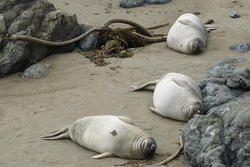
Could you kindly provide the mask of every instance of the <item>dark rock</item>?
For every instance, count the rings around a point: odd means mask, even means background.
[[[197,11],[193,12],[193,14],[198,15],[200,15],[200,11]]]
[[[232,63],[244,61],[241,57],[237,59],[228,59],[216,63],[207,69],[208,75],[205,79],[200,82],[200,86],[202,90],[204,105],[208,115],[195,115],[186,125],[183,132],[184,148],[184,158],[191,166],[214,167],[233,167],[250,166],[250,121],[249,123],[250,115],[250,97],[240,97],[241,94],[250,90],[250,70],[246,67],[235,67]]]
[[[250,97],[240,97],[220,106],[212,108],[207,115],[195,115],[186,125],[183,132],[184,148],[184,157],[187,162],[193,166],[212,167],[245,167],[250,166],[250,102]]]
[[[232,11],[230,14],[230,17],[235,18],[239,18],[240,16],[236,11]]]
[[[173,0],[145,0],[145,3],[150,4],[165,4],[170,2]]]
[[[97,48],[98,40],[98,32],[93,32],[95,33],[92,33],[87,36],[86,37],[81,39],[78,44],[79,48],[83,51],[85,51],[92,50]],[[89,25],[84,24],[82,25],[81,26],[81,33],[84,33],[90,29],[94,27]]]
[[[120,3],[120,7],[127,8],[129,8],[141,6],[149,4],[165,4],[170,2],[173,0],[121,0]]]
[[[229,59],[218,62],[213,65],[206,70],[208,72],[208,76],[200,82],[200,87],[202,91],[203,97],[203,102],[205,109],[205,111],[207,111],[213,107],[215,107],[223,104],[239,96],[245,91],[246,91],[250,90],[250,70],[246,67],[235,67],[232,63],[244,61],[244,59],[240,58],[238,59]]]
[[[53,41],[61,41],[68,40],[80,35],[81,31],[75,15],[71,15],[60,10],[56,10],[56,8],[50,3],[45,0],[24,0],[20,1],[16,0],[4,0],[0,2],[0,72],[1,76],[18,71],[22,71],[29,66],[40,61],[49,55],[53,53],[59,53],[72,51],[75,47],[74,43],[66,46],[60,47],[45,46],[37,43],[24,41],[11,41],[5,38],[1,38],[7,34],[22,34],[31,36],[46,40]]]
[[[229,50],[234,50],[238,52],[239,53],[244,53],[250,50],[250,43],[240,44],[242,43],[237,43],[229,48],[231,49]]]
[[[145,4],[144,0],[121,0],[120,3],[120,7],[125,8],[131,8],[145,5]]]
[[[23,74],[22,73],[21,77],[26,78],[41,78],[46,76],[47,74],[48,76],[50,65],[41,63],[36,63],[38,64],[34,64],[25,70]]]

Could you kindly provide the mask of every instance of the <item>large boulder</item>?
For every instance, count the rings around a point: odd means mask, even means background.
[[[231,63],[234,63],[244,61],[244,59],[240,58],[238,59],[227,59],[216,63],[210,67],[206,70],[208,72],[208,76],[200,82],[200,87],[202,91],[203,97],[203,103],[205,107],[206,112],[207,111],[213,107],[215,107],[223,104],[239,96],[245,91],[246,91],[250,90],[250,70],[246,67],[236,67]]]
[[[232,63],[243,61],[243,59],[227,59],[229,60],[224,60],[217,63],[207,69],[208,75],[205,79],[200,82],[200,86],[202,90],[204,100],[203,102],[207,111],[207,115],[196,115],[186,123],[183,133],[184,147],[184,156],[186,161],[192,166],[213,167],[233,167],[240,166],[238,167],[250,166],[250,101],[250,97],[245,97],[239,96],[243,93],[250,90],[250,70],[246,67],[235,67]]]
[[[7,38],[4,38],[9,34],[18,34],[27,35],[50,41],[62,41],[66,40],[71,39],[81,34],[81,29],[78,23],[75,15],[72,15],[60,10],[57,10],[52,4],[45,0],[2,0],[0,3],[0,76],[15,72],[22,71],[29,66],[40,61],[49,55],[53,53],[57,53],[66,52],[72,51],[75,47],[75,43],[66,46],[60,47],[45,46],[37,43],[24,41],[11,41]]]
[[[184,155],[185,159],[191,166],[210,167],[250,167],[250,102],[250,97],[244,97],[238,98],[218,107],[215,107],[210,110],[208,115],[195,115],[186,125],[183,133],[184,147]]]

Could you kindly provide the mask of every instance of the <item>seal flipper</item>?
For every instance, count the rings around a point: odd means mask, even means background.
[[[179,20],[178,21],[178,22],[184,25],[193,25],[193,22],[188,19],[181,19]]]
[[[216,30],[216,26],[214,25],[210,25],[206,24],[205,27],[208,32],[215,30]]]
[[[154,91],[154,89],[156,89],[151,87],[154,86],[161,80],[157,80],[153,81],[150,81],[144,84],[140,85],[131,86],[130,89],[130,91],[136,91],[141,90],[141,89]]]
[[[118,116],[119,119],[124,122],[129,124],[134,125],[134,123],[132,119],[128,117],[122,116]]]
[[[68,126],[60,130],[53,132],[50,134],[46,136],[42,136],[41,138],[47,140],[55,140],[60,139],[69,138],[69,134],[68,130],[69,128]]]
[[[112,157],[114,156],[114,154],[110,152],[105,152],[100,154],[90,157],[94,159],[99,159],[103,158]]]
[[[172,79],[173,83],[174,82],[179,86],[187,90],[191,91],[194,95],[197,94],[197,93],[193,87],[187,82],[183,80],[176,79]]]
[[[153,113],[158,115],[162,117],[163,118],[165,117],[163,116],[158,112],[156,108],[152,107],[150,107],[150,109]]]

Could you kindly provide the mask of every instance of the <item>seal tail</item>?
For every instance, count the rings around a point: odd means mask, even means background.
[[[41,138],[45,140],[54,140],[61,139],[70,138],[69,133],[69,126],[66,127],[60,130],[55,131],[46,136],[42,136]]]

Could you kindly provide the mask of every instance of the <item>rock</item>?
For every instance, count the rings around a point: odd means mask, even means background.
[[[240,16],[236,11],[233,11],[230,13],[230,17],[233,18],[239,18]]]
[[[167,167],[163,165],[152,164],[154,165],[144,165],[141,167]]]
[[[4,15],[2,14],[0,14],[0,34],[3,34],[6,30],[5,22]]]
[[[203,103],[207,112],[207,115],[196,115],[191,120],[187,122],[183,131],[184,149],[184,158],[191,166],[214,167],[225,167],[248,166],[250,165],[250,124],[249,120],[250,118],[250,97],[241,97],[240,95],[246,91],[250,91],[250,70],[246,67],[236,67],[231,63],[241,62],[245,60],[241,58],[236,59],[227,59],[216,63],[207,69],[208,75],[205,79],[201,81],[199,86],[202,90],[203,98]]]
[[[48,75],[50,67],[50,65],[41,63],[36,63],[38,64],[35,64],[26,69],[22,75],[21,76],[21,77],[26,78],[41,78],[46,76],[47,75]]]
[[[22,34],[36,37],[42,39],[53,41],[61,41],[68,40],[80,35],[81,31],[79,24],[78,24],[76,16],[67,13],[56,9],[52,4],[45,0],[25,0],[21,1],[15,0],[10,1],[8,0],[4,0],[0,2],[0,29],[3,29],[3,19],[5,23],[5,28],[4,32],[0,31],[0,39],[7,34],[5,33],[14,34]],[[74,43],[66,46],[60,47],[45,46],[37,43],[24,41],[12,41],[2,38],[2,42],[0,42],[0,77],[10,73],[22,71],[31,65],[36,63],[53,53],[59,53],[72,51],[75,47]]]
[[[98,32],[96,32],[89,34],[89,35],[84,38],[83,38],[79,41],[78,46],[82,51],[86,51],[95,49],[97,48],[98,40]],[[86,24],[82,24],[84,25],[81,25],[81,33],[83,33],[87,31],[92,28],[94,27]]]
[[[145,4],[144,0],[121,0],[120,3],[120,7],[125,8],[131,8],[145,5]]]
[[[250,50],[250,43],[240,44],[242,43],[237,43],[229,48],[231,49],[229,50],[234,50],[238,52],[239,53],[244,53]]]
[[[143,128],[145,131],[149,131],[153,130],[153,127],[151,126],[146,126]]]
[[[149,4],[165,4],[170,2],[173,0],[120,0],[120,7],[127,8],[129,8],[141,6]]]
[[[198,15],[200,15],[200,11],[197,11],[193,12],[193,14]]]
[[[173,1],[171,0],[145,0],[145,3],[148,4],[165,4]]]
[[[208,76],[204,79],[202,81],[201,80],[199,85],[202,91],[203,97],[203,102],[205,109],[205,111],[207,111],[213,107],[215,107],[223,104],[239,96],[245,91],[246,91],[250,90],[250,70],[246,67],[236,67],[232,64],[230,63],[240,62],[244,60],[245,59],[240,58],[238,59],[229,59],[218,62],[213,65],[205,70],[208,72]]]
[[[250,97],[240,97],[227,103],[211,109],[207,115],[196,115],[186,124],[183,132],[184,148],[184,157],[187,162],[193,166],[212,167],[245,167],[250,166],[250,102]]]

